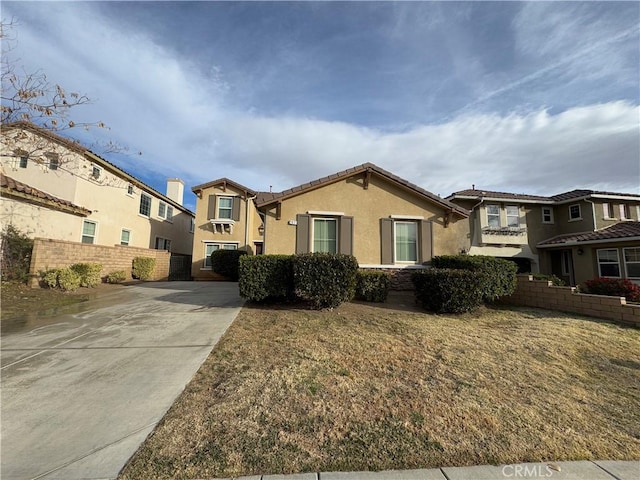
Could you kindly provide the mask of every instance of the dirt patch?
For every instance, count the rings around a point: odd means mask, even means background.
[[[294,308],[246,306],[170,411],[129,463],[120,478],[201,478],[299,472],[377,470],[586,459],[640,459],[640,372],[637,368],[640,330],[537,309],[488,309],[460,316],[432,315],[380,306],[353,303],[328,311],[305,311]]]

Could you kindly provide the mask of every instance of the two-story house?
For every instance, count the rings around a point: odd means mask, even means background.
[[[354,254],[361,267],[376,268],[405,269],[427,262],[435,255],[454,254],[469,248],[467,211],[371,163],[367,163],[279,192],[257,192],[225,178],[193,187],[197,197],[192,276],[197,279],[213,278],[208,255],[217,248],[242,248],[254,253],[285,254],[316,252]]]
[[[11,224],[29,236],[111,246],[122,245],[167,250],[175,254],[192,255],[194,214],[182,205],[184,184],[180,179],[168,179],[166,196],[77,143],[28,122],[19,122],[3,126],[1,136],[2,197],[0,211],[2,225]]]
[[[448,197],[450,201],[470,210],[471,254],[480,254],[513,259],[519,264],[521,271],[554,274],[564,279],[568,284],[575,285],[598,276],[628,278],[640,282],[640,195],[586,190],[575,190],[548,197],[487,191],[472,188],[454,193]]]

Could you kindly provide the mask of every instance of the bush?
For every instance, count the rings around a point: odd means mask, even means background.
[[[33,246],[33,240],[13,226],[12,224],[8,224],[2,234],[2,256],[1,271],[3,280],[16,280],[24,282],[27,281],[30,268],[30,263]]]
[[[391,283],[391,276],[389,273],[380,271],[365,271],[359,270],[357,274],[356,294],[356,298],[362,300],[370,302],[385,302],[387,298]]]
[[[564,286],[567,284],[562,279],[553,274],[549,275],[545,274],[535,273],[537,274],[532,274],[534,280],[542,280],[551,281],[553,286]]]
[[[332,308],[352,299],[355,293],[358,264],[354,256],[341,254],[311,253],[309,254],[301,254],[293,256],[293,270],[295,290],[296,295],[303,299],[311,302],[315,308]]]
[[[294,296],[292,255],[262,255],[250,256],[239,257],[239,285],[240,295],[246,299],[259,302],[267,299],[290,298]]]
[[[454,256],[437,256],[432,259],[432,263],[433,267],[443,269],[460,269],[483,273],[482,277],[484,281],[479,286],[484,301],[492,301],[504,296],[511,295],[515,290],[517,283],[516,273],[517,271],[517,265],[513,262],[508,260],[487,256],[463,255],[458,255]]]
[[[64,268],[48,270],[43,276],[43,280],[50,288],[59,288],[65,291],[73,291],[80,287],[81,281],[81,276],[75,271],[68,267]]]
[[[100,281],[100,274],[102,270],[102,265],[98,263],[80,263],[71,265],[70,269],[76,272],[80,277],[80,286],[85,287],[95,287]]]
[[[239,277],[239,272],[238,270],[240,257],[247,254],[247,252],[243,250],[234,250],[220,249],[212,252],[211,257],[212,270],[217,273],[226,277],[232,281],[238,281]]]
[[[121,270],[122,271],[114,271],[109,273],[106,278],[107,282],[111,284],[115,284],[123,282],[127,279],[127,275],[125,271]]]
[[[133,260],[133,266],[132,275],[133,277],[144,281],[149,280],[152,276],[154,272],[156,263],[156,259],[151,257],[135,257]]]
[[[425,309],[438,313],[460,313],[474,310],[482,304],[483,298],[482,291],[484,283],[487,281],[483,272],[457,269],[445,269],[432,268],[424,270],[420,270],[412,273],[412,281],[415,287],[416,297]]]
[[[591,280],[587,280],[584,285],[585,293],[600,295],[624,297],[629,301],[634,302],[640,302],[640,287],[627,279],[613,278],[607,278],[597,277]]]

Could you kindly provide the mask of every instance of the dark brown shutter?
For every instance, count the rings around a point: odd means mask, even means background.
[[[207,219],[214,219],[217,217],[216,206],[216,196],[214,195],[209,195],[208,198],[208,208]]]
[[[240,197],[233,197],[232,208],[232,218],[235,222],[240,220],[240,204],[241,200]]]
[[[385,265],[394,264],[393,254],[394,250],[393,225],[393,220],[388,218],[382,218],[380,221],[381,245],[381,264]]]
[[[432,257],[432,221],[419,221],[418,228],[418,235],[419,249],[420,255],[419,262],[422,263],[430,261]]]
[[[339,236],[339,253],[348,255],[352,255],[353,247],[353,217],[347,216],[340,217]]]
[[[309,244],[310,234],[310,215],[302,214],[298,214],[296,218],[297,222],[296,231],[296,248],[295,253],[297,254],[310,252]]]

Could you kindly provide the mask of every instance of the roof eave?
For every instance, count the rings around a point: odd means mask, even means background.
[[[548,248],[561,247],[574,246],[595,244],[610,243],[618,243],[627,242],[640,241],[640,236],[635,236],[631,237],[621,237],[608,239],[586,240],[582,241],[576,240],[565,242],[545,245],[541,244],[536,245],[536,248]]]

